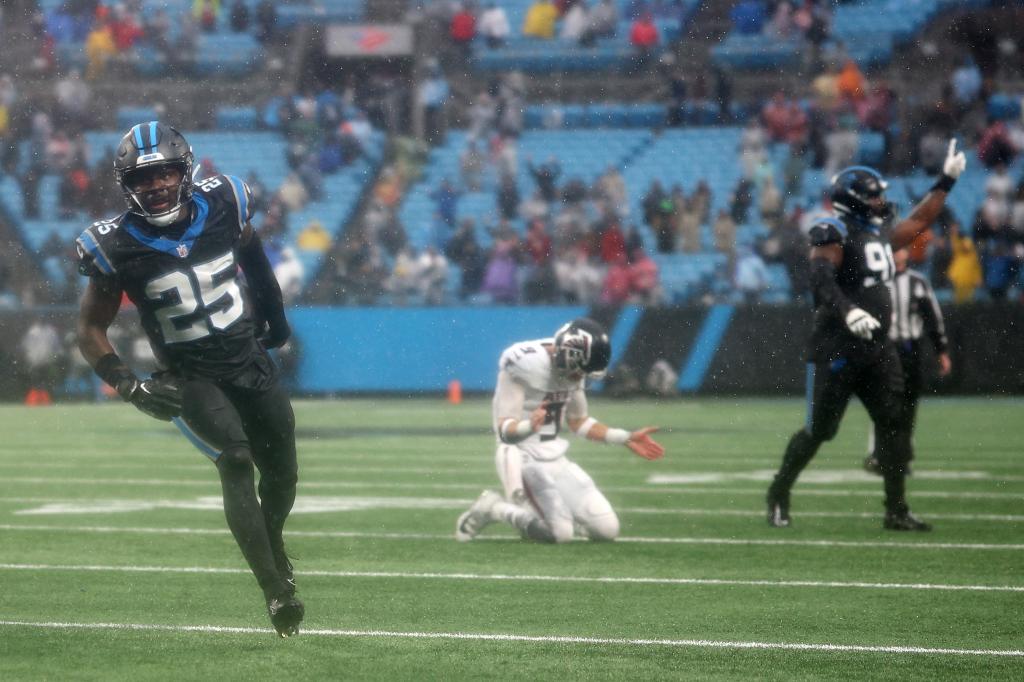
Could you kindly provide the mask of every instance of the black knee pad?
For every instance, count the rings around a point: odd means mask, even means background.
[[[252,456],[249,447],[244,445],[231,445],[222,451],[217,460],[218,469],[224,472],[244,471],[252,469],[254,465]]]

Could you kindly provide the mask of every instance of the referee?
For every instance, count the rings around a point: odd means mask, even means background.
[[[922,361],[921,338],[926,332],[935,350],[939,365],[939,376],[944,377],[951,372],[951,363],[942,314],[933,290],[926,277],[908,267],[908,250],[899,248],[894,254],[896,273],[890,287],[892,306],[892,319],[889,335],[897,347],[904,377],[904,391],[902,397],[902,407],[907,424],[912,435],[915,422],[920,392],[924,385],[925,373]],[[874,453],[877,434],[875,427],[869,432],[868,445],[869,454],[864,462],[865,469],[872,473],[882,475],[880,464]],[[913,459],[912,449],[907,462]]]

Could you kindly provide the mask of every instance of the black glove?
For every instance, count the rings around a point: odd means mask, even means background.
[[[180,385],[172,379],[166,378],[152,378],[140,381],[136,378],[124,380],[117,385],[116,390],[124,400],[131,403],[138,409],[149,416],[165,421],[169,421],[181,414],[182,406],[182,391]]]
[[[282,316],[279,320],[272,324],[268,324],[262,334],[259,335],[258,340],[264,348],[269,349],[279,348],[287,342],[291,334],[290,326]]]

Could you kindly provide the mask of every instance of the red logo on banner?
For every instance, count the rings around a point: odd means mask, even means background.
[[[361,48],[367,51],[372,51],[390,42],[391,37],[387,32],[370,28],[359,34],[358,43]]]

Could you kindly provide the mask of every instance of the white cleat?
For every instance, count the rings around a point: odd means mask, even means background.
[[[497,493],[490,490],[485,490],[481,494],[466,512],[460,515],[456,523],[455,536],[458,542],[468,542],[474,538],[488,525],[495,521],[492,512],[494,505],[504,499]]]

